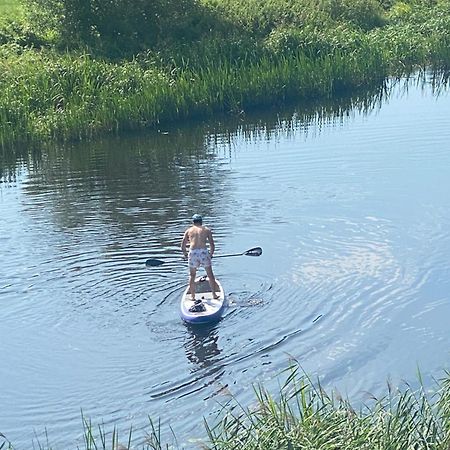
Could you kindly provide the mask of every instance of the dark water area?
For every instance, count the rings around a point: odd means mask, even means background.
[[[46,441],[45,429],[52,448],[75,448],[83,445],[81,413],[110,430],[116,424],[124,432],[132,424],[138,442],[143,441],[149,418],[160,419],[168,438],[172,427],[182,448],[197,448],[198,439],[206,437],[201,417],[211,420],[232,397],[246,406],[254,401],[252,383],[261,382],[276,393],[280,373],[293,357],[309,375],[357,402],[386,393],[386,384],[418,383],[417,372],[420,368],[426,387],[432,389],[450,360],[450,98],[447,88],[436,90],[425,79],[396,81],[368,98],[344,99],[333,105],[320,105],[165,128],[155,132],[103,139],[90,143],[56,145],[14,154],[3,152],[0,162],[0,243],[2,262],[0,269],[0,431],[19,449],[29,449],[36,440]],[[226,292],[228,303],[223,320],[214,326],[199,328],[186,326],[179,317],[179,301],[187,281],[187,268],[182,261],[146,269],[146,258],[178,257],[180,239],[194,212],[200,212],[214,232],[218,254],[239,253],[258,245],[264,249],[263,256],[215,259],[214,269]]]

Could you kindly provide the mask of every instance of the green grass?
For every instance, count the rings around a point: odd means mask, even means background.
[[[221,421],[214,428],[208,428],[210,441],[209,448],[216,450],[240,449],[249,450],[279,449],[332,450],[448,450],[450,443],[450,373],[430,398],[422,387],[416,391],[408,387],[402,391],[392,392],[390,388],[388,393],[383,399],[373,399],[370,404],[357,410],[346,400],[337,395],[330,395],[319,386],[314,386],[307,377],[298,376],[297,369],[293,369],[282,388],[280,394],[275,398],[261,386],[256,388],[256,404],[250,408],[237,408],[227,411]]]
[[[23,10],[21,5],[18,0],[0,0],[0,23],[8,19],[13,20],[20,20],[23,16]]]
[[[288,370],[278,393],[274,397],[263,386],[255,386],[255,403],[249,407],[242,407],[236,402],[227,404],[214,421],[205,422],[207,438],[198,447],[213,450],[266,450],[270,449],[327,450],[448,450],[450,446],[450,373],[439,383],[431,394],[422,387],[413,389],[407,385],[404,389],[395,390],[389,385],[385,396],[379,399],[373,398],[366,405],[356,408],[346,399],[341,398],[338,393],[330,394],[318,384],[312,383],[308,377],[299,373],[296,366]],[[97,427],[83,417],[84,443],[80,448],[87,450],[140,448],[148,450],[181,449],[172,430],[167,430],[172,437],[165,443],[160,422],[149,422],[146,441],[138,446],[133,445],[133,429],[120,433],[115,425],[111,431],[102,425]],[[51,437],[45,434],[45,442],[37,442],[39,450],[56,450],[51,444]],[[0,442],[0,450],[13,449],[12,445],[4,437],[4,442]]]
[[[32,50],[16,52],[15,48],[4,48],[5,63],[0,62],[4,75],[0,83],[0,139],[3,143],[52,138],[88,138],[97,133],[152,126],[164,122],[207,115],[217,112],[235,112],[271,103],[281,103],[290,100],[314,97],[330,98],[333,94],[379,83],[386,75],[379,55],[362,50],[349,55],[339,52],[314,59],[300,51],[287,55],[266,54],[256,59],[238,63],[225,59],[216,59],[215,63],[181,70],[175,77],[154,66],[145,67],[139,61],[117,64],[95,59],[88,55],[59,55],[52,53],[37,53]],[[370,64],[374,70],[366,70]]]
[[[44,34],[23,18],[18,23],[0,26],[0,146],[5,147],[51,139],[86,139],[100,134],[155,126],[161,123],[211,115],[219,112],[234,113],[275,104],[314,99],[327,99],[339,94],[381,85],[388,75],[399,76],[425,67],[438,71],[449,71],[450,65],[450,0],[408,0],[404,2],[368,0],[271,0],[263,3],[253,0],[244,3],[239,0],[205,0],[213,30],[186,42],[173,38],[138,54],[114,47],[114,43],[96,41],[94,46],[68,50],[59,32],[46,29]],[[8,4],[9,12],[18,8],[17,3]]]

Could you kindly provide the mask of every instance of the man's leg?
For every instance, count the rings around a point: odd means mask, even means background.
[[[212,266],[208,266],[204,268],[206,269],[205,270],[209,279],[210,286],[213,294],[213,298],[216,299],[220,298],[219,297],[216,293],[217,287],[216,280],[215,282],[215,277],[212,270]]]
[[[191,299],[194,300],[195,300],[195,281],[197,269],[194,267],[189,267],[190,271],[189,285],[190,289]]]

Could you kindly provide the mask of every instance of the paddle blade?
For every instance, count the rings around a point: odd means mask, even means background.
[[[262,248],[260,247],[257,247],[250,249],[245,252],[244,251],[244,255],[249,256],[260,256],[262,253]]]
[[[157,259],[147,259],[145,263],[147,265],[145,266],[154,267],[159,266],[165,263],[164,262],[164,261]]]

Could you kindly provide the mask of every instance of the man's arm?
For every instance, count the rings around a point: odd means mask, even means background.
[[[187,250],[187,244],[189,240],[188,230],[185,231],[181,244],[181,249],[185,258],[187,258],[188,255]]]
[[[209,229],[208,228],[208,233],[209,249],[210,256],[213,257],[213,256],[215,249],[215,245],[211,230]]]

